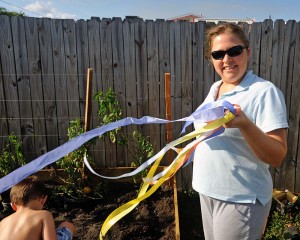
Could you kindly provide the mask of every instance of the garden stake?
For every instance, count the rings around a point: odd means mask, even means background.
[[[91,102],[92,86],[93,70],[92,68],[88,68],[87,76],[86,89],[86,98],[85,111],[84,130],[86,132],[90,130],[91,109],[92,105]],[[86,167],[83,161],[83,174],[82,178],[85,179],[86,179]]]

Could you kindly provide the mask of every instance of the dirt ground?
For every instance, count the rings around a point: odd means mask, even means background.
[[[173,195],[173,191],[170,189],[161,189],[144,201],[143,201],[130,213],[116,223],[107,233],[105,237],[107,240],[112,239],[116,240],[127,239],[167,239],[175,239],[175,220]],[[120,206],[133,199],[137,196],[138,187],[131,184],[118,183],[120,184],[109,185],[109,189],[103,199],[99,201],[81,204],[81,206],[70,205],[66,212],[63,208],[59,212],[54,209],[51,210],[57,222],[58,221],[65,219],[73,222],[77,228],[77,232],[74,238],[84,240],[99,239],[99,235],[102,224],[111,212]]]
[[[174,191],[166,183],[152,195],[143,201],[131,212],[115,224],[107,233],[104,239],[109,240],[111,239],[116,240],[175,240],[175,224]],[[109,185],[107,192],[101,200],[80,202],[60,201],[60,203],[55,203],[50,200],[45,208],[51,211],[57,224],[64,220],[70,221],[74,223],[77,229],[74,240],[93,240],[99,239],[99,235],[102,224],[111,212],[125,203],[133,199],[137,196],[139,186],[127,183],[118,183]],[[199,199],[195,196],[190,196],[182,193],[178,193],[179,211],[180,233],[182,240],[204,239],[200,220]],[[11,209],[7,211],[0,211],[0,220],[11,213]]]

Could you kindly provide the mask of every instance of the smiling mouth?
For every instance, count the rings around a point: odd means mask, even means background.
[[[236,68],[237,65],[233,65],[231,66],[226,66],[222,69],[226,70],[230,70]]]

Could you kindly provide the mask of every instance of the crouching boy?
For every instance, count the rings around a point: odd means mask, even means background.
[[[19,183],[12,187],[10,194],[11,205],[15,212],[9,216],[3,219],[0,223],[0,240],[52,240],[71,240],[75,232],[75,228],[73,224],[69,222],[62,222],[56,230],[53,215],[48,211],[42,209],[47,199],[47,189],[43,183],[36,177],[32,176],[23,180]]]

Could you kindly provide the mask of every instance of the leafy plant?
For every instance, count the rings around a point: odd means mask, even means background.
[[[133,131],[129,138],[121,132],[120,133],[120,128],[118,128],[103,134],[100,139],[104,139],[108,134],[110,139],[111,143],[116,143],[122,146],[126,147],[129,153],[134,159],[131,164],[131,166],[136,167],[140,165],[145,162],[148,158],[152,157],[154,153],[153,147],[150,141],[150,137],[144,137],[141,133],[137,131]],[[96,94],[94,98],[98,103],[99,107],[98,114],[99,121],[101,122],[100,125],[103,125],[120,120],[122,117],[122,110],[120,106],[119,102],[116,98],[116,94],[110,87],[107,93],[101,91]],[[142,177],[146,176],[147,171],[146,169],[140,173]],[[129,142],[134,142],[135,147],[129,146]],[[134,176],[133,178],[136,183],[139,176]]]
[[[85,173],[85,167],[84,169],[83,159],[86,154],[89,159],[89,156],[87,155],[88,145],[93,142],[89,140],[89,142],[83,145],[76,150],[67,155],[57,162],[57,167],[63,169],[67,177],[60,177],[64,184],[60,185],[56,187],[56,192],[63,193],[69,195],[78,197],[82,197],[93,193],[94,196],[101,197],[100,191],[95,187],[90,186],[90,182],[88,181],[88,177]],[[70,122],[68,130],[68,134],[69,140],[85,132],[84,131],[80,119],[75,120]],[[88,160],[92,165],[93,163],[92,159]]]
[[[8,135],[8,141],[6,145],[2,151],[0,158],[0,177],[2,177],[8,174],[18,168],[26,164],[24,156],[22,147],[22,143],[19,139],[18,137],[13,134],[9,134],[11,135]]]
[[[290,229],[295,229],[299,234],[300,230],[300,210],[299,212],[300,203],[299,196],[298,199],[291,211],[285,212],[281,212],[277,211],[276,207],[274,207],[275,203],[273,203],[270,213],[269,218],[264,235],[264,239],[266,240],[270,239],[274,240],[276,239],[280,240],[289,239],[296,239],[294,238],[293,237],[293,233],[290,232]]]
[[[280,214],[282,213],[275,211],[272,213],[271,220],[266,230],[265,236],[265,239],[282,239],[285,229],[285,225],[290,221],[288,216],[284,214]]]
[[[95,94],[94,98],[98,103],[99,108],[98,113],[99,120],[101,126],[113,122],[120,120],[122,115],[122,111],[118,101],[117,102],[116,95],[112,89],[113,88],[109,88],[108,92],[105,94],[104,92],[100,91],[96,94]],[[100,137],[105,137],[109,135],[111,142],[115,143],[117,134],[120,129],[121,128],[117,128],[113,130],[105,133]]]
[[[94,163],[88,155],[88,145],[96,140],[95,139],[90,141],[64,157],[56,163],[59,168],[64,169],[66,176],[61,178],[64,184],[56,187],[56,193],[82,197],[91,194],[98,197],[102,196],[103,189],[100,183],[91,187],[93,181],[89,181],[88,176],[85,172],[83,161],[85,154],[89,159],[90,164],[94,166]],[[153,155],[153,147],[149,140],[149,137],[145,138],[138,131],[134,131],[130,140],[124,134],[120,132],[120,128],[117,128],[102,135],[99,139],[104,140],[107,136],[112,143],[116,143],[127,148],[129,153],[133,156],[134,159],[133,164],[136,166],[142,164],[147,159]],[[104,125],[121,119],[122,115],[122,111],[119,103],[116,98],[116,96],[111,87],[107,93],[100,91],[93,97],[98,103],[99,107],[98,114],[100,125]],[[69,140],[85,132],[82,126],[82,122],[78,119],[75,120],[70,122],[68,130],[68,134]],[[136,143],[134,148],[129,147],[129,140],[133,141]],[[142,176],[146,176],[147,170],[142,172]]]
[[[134,158],[134,160],[131,164],[132,167],[136,167],[142,165],[145,161],[146,160],[152,157],[154,153],[152,144],[150,142],[150,138],[148,137],[143,137],[141,133],[137,131],[134,131],[132,134],[133,139],[136,143],[136,146],[131,153]],[[145,169],[139,174],[143,177],[147,177],[146,176],[149,170]],[[138,181],[137,177],[134,176],[133,178],[134,182],[137,182]]]

